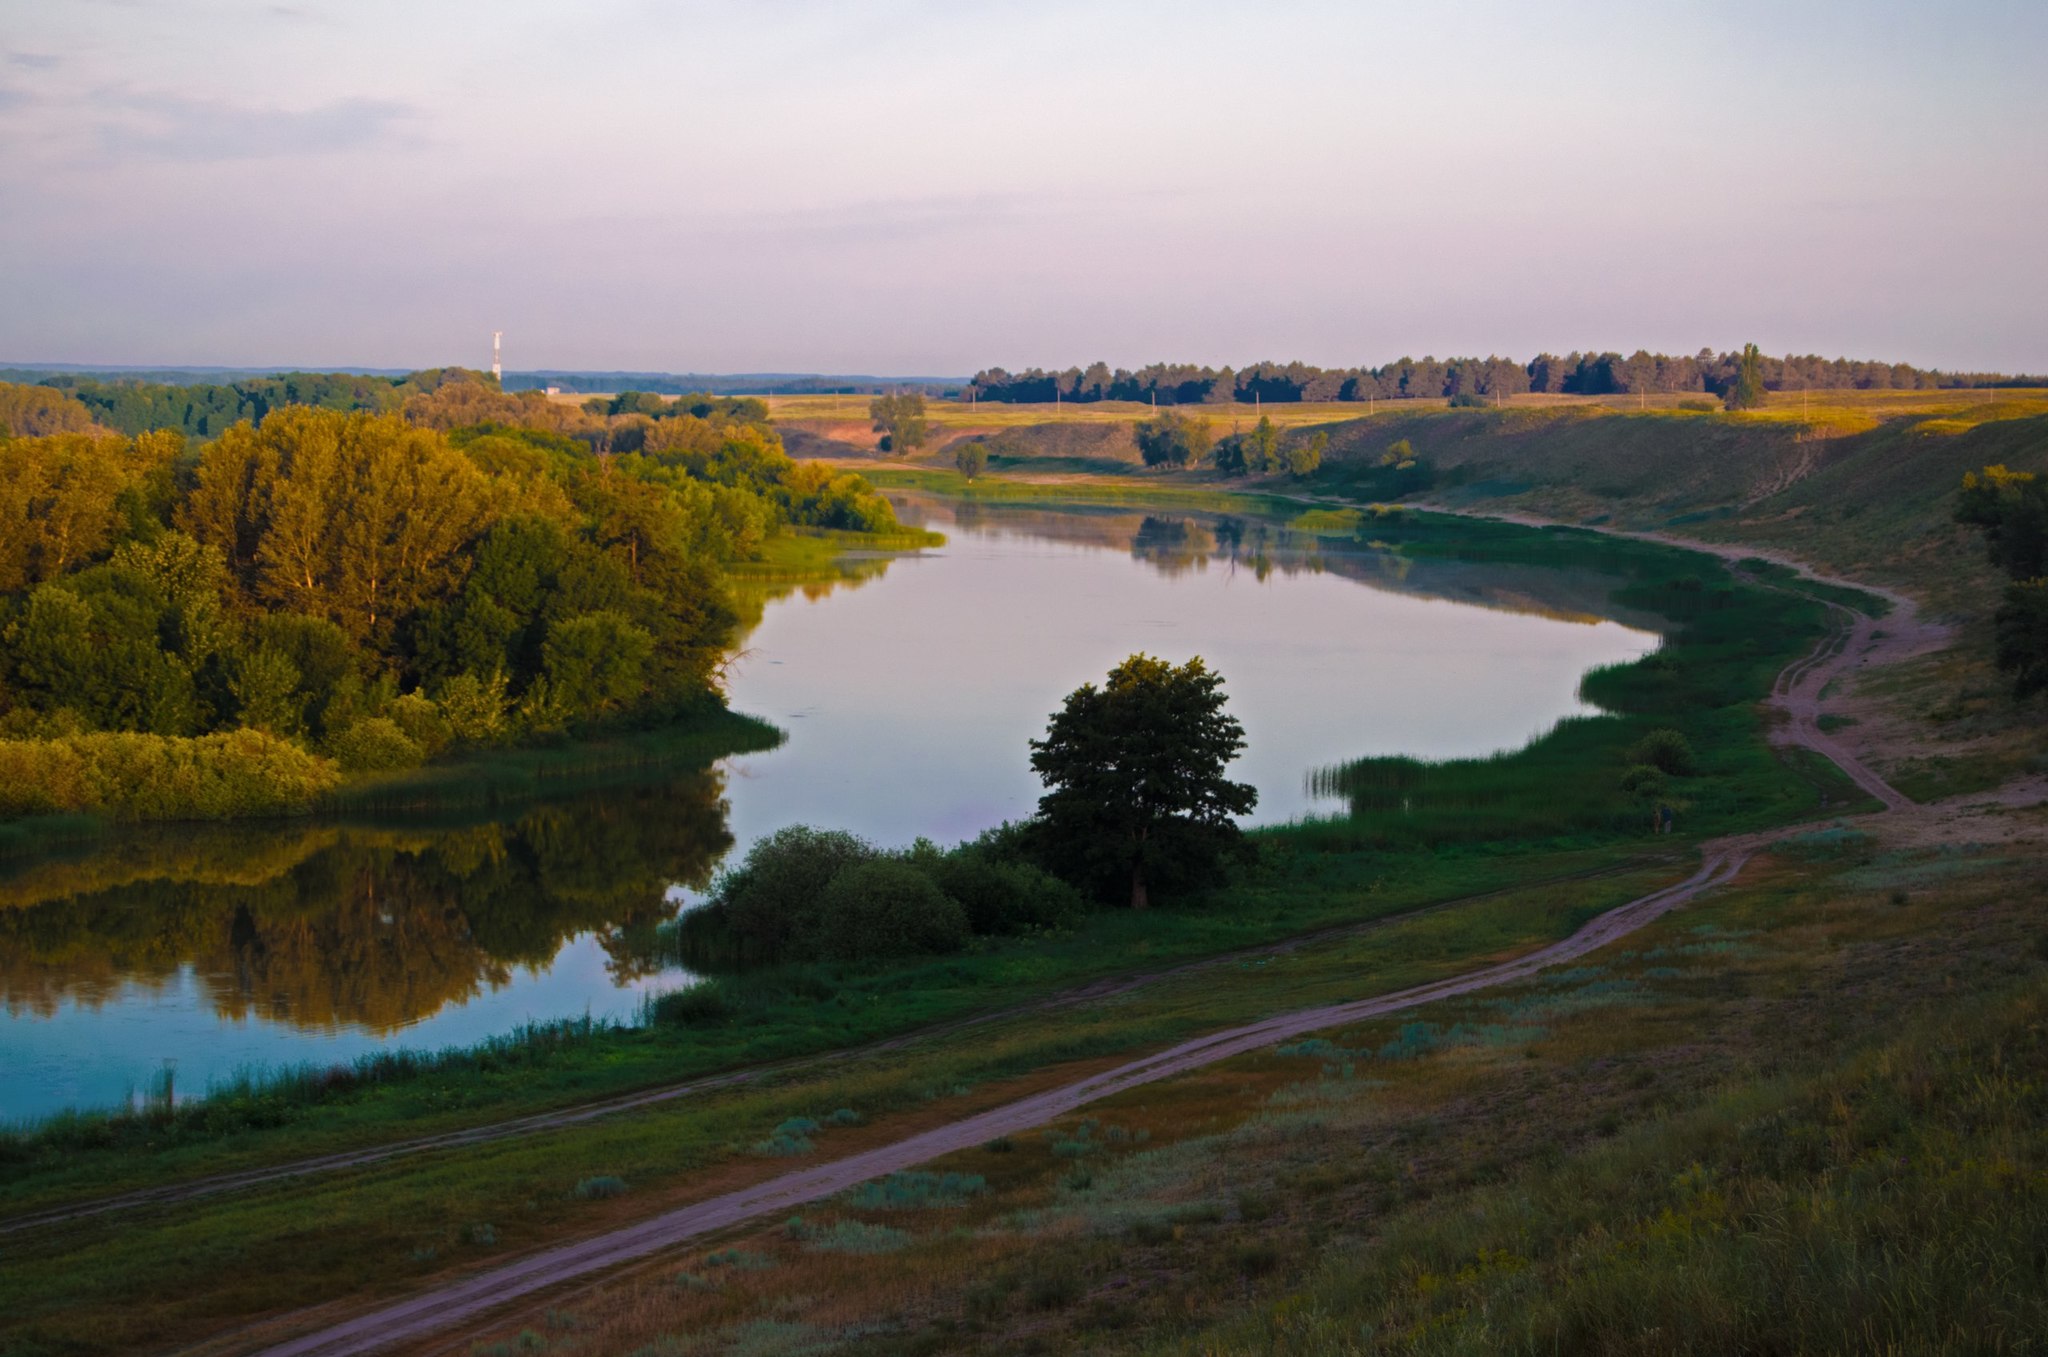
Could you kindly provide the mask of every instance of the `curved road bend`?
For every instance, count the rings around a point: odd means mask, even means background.
[[[1701,846],[1702,864],[1688,879],[1607,911],[1557,943],[1471,973],[1373,998],[1298,1011],[1209,1034],[1066,1085],[844,1159],[801,1169],[574,1243],[560,1245],[264,1349],[262,1357],[351,1357],[420,1338],[519,1298],[638,1259],[722,1229],[837,1194],[868,1180],[1043,1124],[1099,1099],[1309,1033],[1384,1015],[1521,979],[1606,946],[1733,877],[1755,852],[1794,830],[1788,828],[1712,840]],[[1847,751],[1820,733],[1812,718],[1825,685],[1868,658],[1869,627],[1833,633],[1811,654],[1789,667],[1772,699],[1794,716],[1785,738],[1821,753],[1894,812],[1912,804]]]

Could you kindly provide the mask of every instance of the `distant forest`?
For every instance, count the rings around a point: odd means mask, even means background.
[[[1246,402],[1355,401],[1514,395],[1532,392],[1584,395],[1705,392],[1723,397],[1736,380],[1741,353],[1703,350],[1694,355],[1594,353],[1541,354],[1527,363],[1505,358],[1403,358],[1380,367],[1325,369],[1301,363],[1258,363],[1239,369],[1161,363],[1130,372],[1100,363],[1052,372],[1033,367],[1014,374],[995,367],[976,374],[969,387],[976,400],[1037,403],[1115,400],[1175,404]],[[1907,364],[1805,356],[1763,357],[1763,377],[1767,390],[1916,389],[2048,385],[2046,378],[1919,369]]]

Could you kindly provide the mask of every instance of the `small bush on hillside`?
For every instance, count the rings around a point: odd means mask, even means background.
[[[599,1200],[612,1198],[625,1194],[628,1185],[617,1176],[601,1175],[579,1180],[571,1194],[578,1200]]]
[[[1662,799],[1668,790],[1668,780],[1665,773],[1657,767],[1645,763],[1634,765],[1625,770],[1619,781],[1620,789],[1638,801],[1654,801]]]
[[[1680,732],[1666,727],[1650,731],[1633,745],[1626,756],[1630,764],[1652,766],[1671,776],[1684,777],[1694,775],[1697,766],[1695,754],[1689,740]]]

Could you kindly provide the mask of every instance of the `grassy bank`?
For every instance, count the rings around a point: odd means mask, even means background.
[[[681,769],[705,767],[725,756],[775,748],[785,737],[777,728],[756,718],[707,704],[703,709],[670,724],[576,740],[566,738],[548,745],[473,751],[439,764],[357,780],[325,797],[314,809],[327,814],[455,811],[498,806],[566,794]]]
[[[856,1353],[1372,1353],[1848,1351],[2024,1351],[2044,1322],[2039,1258],[2048,1227],[2048,1166],[2035,1128],[2044,1106],[2048,964],[2033,909],[2041,871],[1985,851],[1888,850],[1868,838],[1836,832],[1793,845],[1746,880],[1578,963],[1520,984],[1321,1034],[1094,1105],[1033,1134],[984,1146],[801,1211],[801,1226],[762,1221],[541,1312],[507,1316],[464,1335],[478,1353],[787,1350]]]

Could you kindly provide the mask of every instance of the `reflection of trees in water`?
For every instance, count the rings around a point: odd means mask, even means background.
[[[514,820],[445,830],[320,826],[242,828],[253,839],[252,858],[281,864],[261,879],[183,874],[174,852],[154,879],[131,854],[114,863],[119,880],[73,894],[12,903],[0,886],[0,1000],[10,1012],[52,1013],[66,999],[98,1005],[130,985],[161,986],[190,966],[222,1017],[256,1016],[312,1029],[351,1025],[387,1032],[510,979],[514,967],[543,967],[576,934],[596,934],[616,979],[631,979],[658,969],[654,932],[675,910],[665,896],[674,882],[701,888],[731,843],[719,776],[695,774],[665,785],[615,790],[535,807]],[[71,864],[83,887],[91,864]],[[289,842],[300,835],[311,847],[295,853]]]

